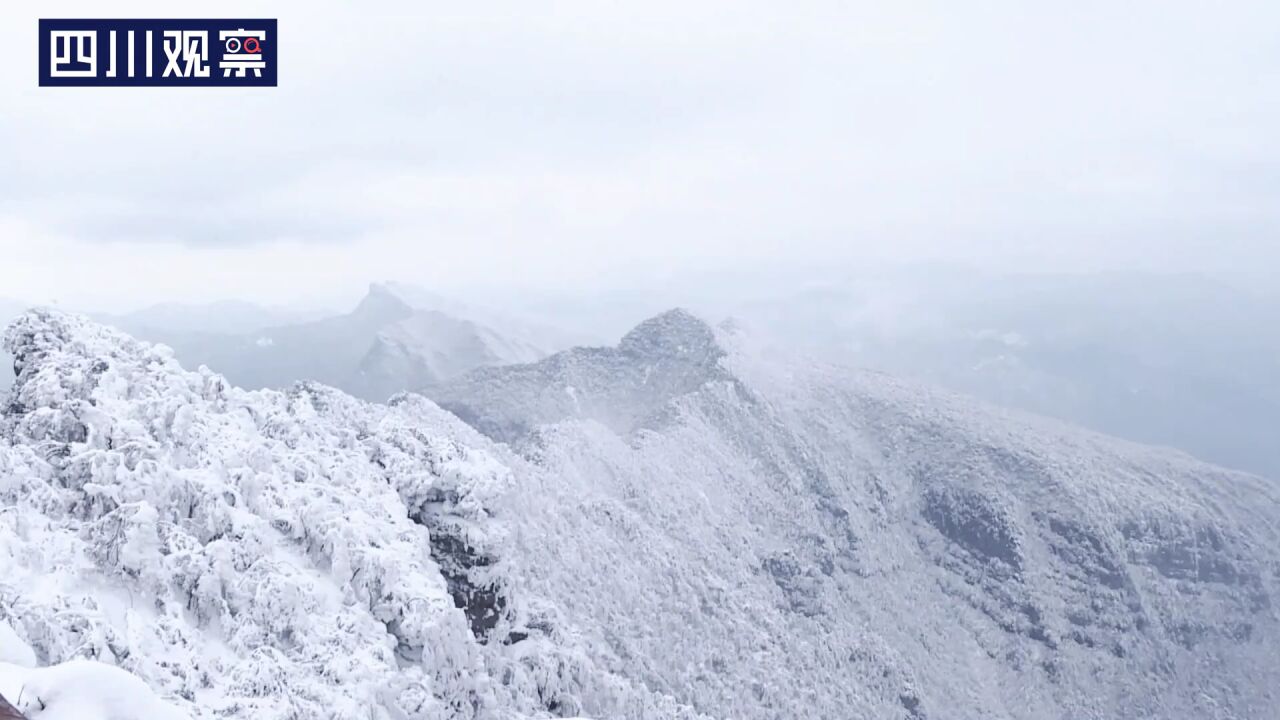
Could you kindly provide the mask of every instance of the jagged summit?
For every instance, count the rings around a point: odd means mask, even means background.
[[[626,335],[616,348],[573,348],[532,364],[482,368],[457,379],[424,387],[422,392],[497,440],[516,441],[536,426],[571,418],[595,420],[623,435],[660,421],[671,401],[710,382],[730,379],[718,361],[725,355],[710,325],[686,311],[677,308],[645,321]]]
[[[349,313],[309,321],[259,328],[251,332],[226,335],[213,333],[184,333],[148,335],[174,347],[179,357],[190,366],[207,365],[243,387],[284,389],[296,382],[310,380],[337,387],[365,399],[382,402],[394,394],[430,383],[445,380],[480,366],[534,361],[559,348],[543,345],[535,332],[516,329],[509,333],[466,315],[455,314],[444,301],[427,307],[416,297],[391,284],[374,282],[358,305]]]
[[[353,314],[367,320],[373,320],[381,322],[390,322],[411,316],[415,309],[385,284],[373,283],[364,297],[353,311]]]
[[[383,281],[370,284],[369,294],[384,294],[394,297],[405,304],[419,310],[433,310],[447,313],[458,317],[473,319],[474,309],[462,302],[439,293],[414,285],[393,281]]]
[[[694,706],[737,718],[795,717],[993,718],[1134,717],[1200,718],[1228,706],[1241,718],[1265,714],[1280,676],[1276,606],[1280,495],[1260,479],[1214,468],[1169,451],[1134,445],[872,373],[771,355],[730,331],[726,336],[679,311],[644,322],[620,347],[572,350],[531,365],[481,370],[432,395],[480,431],[511,444],[542,470],[543,481],[580,500],[600,521],[585,543],[555,543],[554,553],[588,558],[599,587],[678,585],[677,597],[646,593],[620,600],[582,602],[630,668],[678,687],[690,667],[717,667],[688,689]],[[732,678],[776,677],[784,665],[789,680],[747,690]],[[678,645],[644,630],[667,622],[679,616]],[[724,605],[751,609],[757,621],[739,622]],[[839,676],[849,683],[813,683],[812,678]],[[728,651],[705,639],[734,638]],[[1217,680],[1198,674],[1212,664]],[[699,571],[672,579],[686,565]]]
[[[718,346],[714,330],[710,325],[685,309],[676,308],[644,321],[624,336],[618,346],[618,350],[624,353],[651,358],[676,358],[697,362],[708,362],[724,354],[722,349]]]

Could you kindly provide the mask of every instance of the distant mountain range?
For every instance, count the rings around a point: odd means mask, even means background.
[[[304,379],[322,382],[367,400],[384,401],[394,394],[450,379],[478,367],[533,361],[561,349],[595,340],[590,334],[565,331],[545,323],[471,305],[404,284],[377,283],[351,312],[337,315],[267,308],[246,302],[225,301],[206,304],[163,304],[124,314],[96,314],[95,319],[152,342],[167,344],[182,362],[191,366],[207,365],[245,388],[286,388]],[[20,302],[0,300],[0,328],[27,307]],[[0,390],[12,381],[11,360],[0,353]]]
[[[180,323],[156,324],[152,318],[168,314],[154,311],[107,320],[137,333],[139,337],[169,345],[183,362],[192,366],[207,365],[246,388],[286,388],[298,381],[311,380],[337,387],[365,400],[384,401],[395,393],[452,378],[477,367],[535,360],[571,344],[570,335],[454,302],[404,285],[375,284],[351,313],[279,325],[260,325],[267,316],[237,308],[237,318],[223,318],[206,326],[241,326],[236,332],[190,331]],[[220,317],[216,308],[206,311],[211,318]]]
[[[998,720],[1267,718],[1280,701],[1280,489],[1264,479],[871,372],[811,360],[732,325],[714,326],[679,310],[642,322],[614,346],[565,350],[533,363],[477,369],[429,388],[374,405],[311,381],[281,391],[241,391],[210,370],[184,371],[169,352],[78,317],[40,310],[22,316],[5,335],[22,371],[0,414],[0,632],[13,646],[4,657],[53,667],[35,671],[0,661],[0,693],[34,679],[23,708],[58,713],[57,663],[85,655],[133,672],[184,716],[398,720],[779,720]],[[392,299],[378,294],[356,313],[404,315]]]
[[[710,281],[690,302],[709,318],[730,316],[801,351],[840,363],[885,370],[1011,407],[1056,417],[1128,439],[1183,449],[1207,460],[1280,480],[1280,323],[1280,295],[1196,275],[1095,274],[1091,275],[1012,275],[932,267],[864,274],[798,291],[761,285],[726,289]],[[365,399],[383,401],[398,392],[444,384],[473,369],[528,362],[567,348],[615,338],[658,302],[640,290],[506,302],[507,313],[456,301],[409,285],[376,284],[352,313],[319,316],[231,301],[206,305],[162,305],[129,314],[97,317],[140,338],[169,344],[187,366],[206,364],[246,387],[286,387],[300,380],[319,380]],[[0,356],[0,388],[12,379],[8,361]],[[0,302],[0,320],[17,313],[21,304]],[[590,327],[600,335],[575,331]]]
[[[1124,273],[1085,275],[1003,275],[933,269],[928,272],[869,275],[720,308],[806,352],[920,379],[1000,404],[1061,418],[1120,437],[1180,448],[1204,459],[1280,479],[1280,322],[1280,296],[1243,289],[1198,275],[1165,276]]]

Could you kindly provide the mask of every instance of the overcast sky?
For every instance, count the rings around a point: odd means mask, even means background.
[[[279,89],[39,88],[35,77],[38,17],[172,17],[186,6],[170,2],[0,2],[0,296],[116,308],[163,299],[245,298],[278,303],[305,297],[350,300],[373,279],[407,280],[451,293],[501,287],[592,288],[712,270],[791,274],[852,270],[887,261],[946,260],[1017,269],[1272,270],[1280,265],[1280,3],[1272,2],[718,2],[234,2],[218,2],[217,17],[279,17]]]

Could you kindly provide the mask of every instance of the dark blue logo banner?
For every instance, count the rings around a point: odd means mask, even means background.
[[[277,86],[277,21],[273,19],[184,19],[162,20],[43,19],[39,21],[39,85],[45,86]]]

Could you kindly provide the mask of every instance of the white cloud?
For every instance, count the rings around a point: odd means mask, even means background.
[[[1280,70],[1280,50],[1272,36],[1280,11],[1263,1],[1219,6],[1192,2],[1077,3],[1068,8],[1022,3],[487,3],[482,6],[449,3],[225,2],[218,15],[280,17],[281,88],[268,90],[36,89],[35,22],[51,6],[26,0],[0,7],[0,205],[6,249],[44,243],[39,253],[0,265],[0,295],[46,287],[31,278],[76,277],[65,293],[122,299],[234,295],[272,299],[323,282],[348,295],[372,278],[392,277],[450,287],[515,283],[554,286],[623,275],[728,268],[834,267],[882,260],[951,259],[1024,267],[1102,266],[1249,267],[1276,262],[1274,239],[1280,226],[1280,96],[1268,78]],[[206,13],[161,2],[122,2],[111,7],[121,17]],[[124,288],[79,263],[140,264],[149,268]],[[102,16],[98,2],[60,2],[58,16]]]

